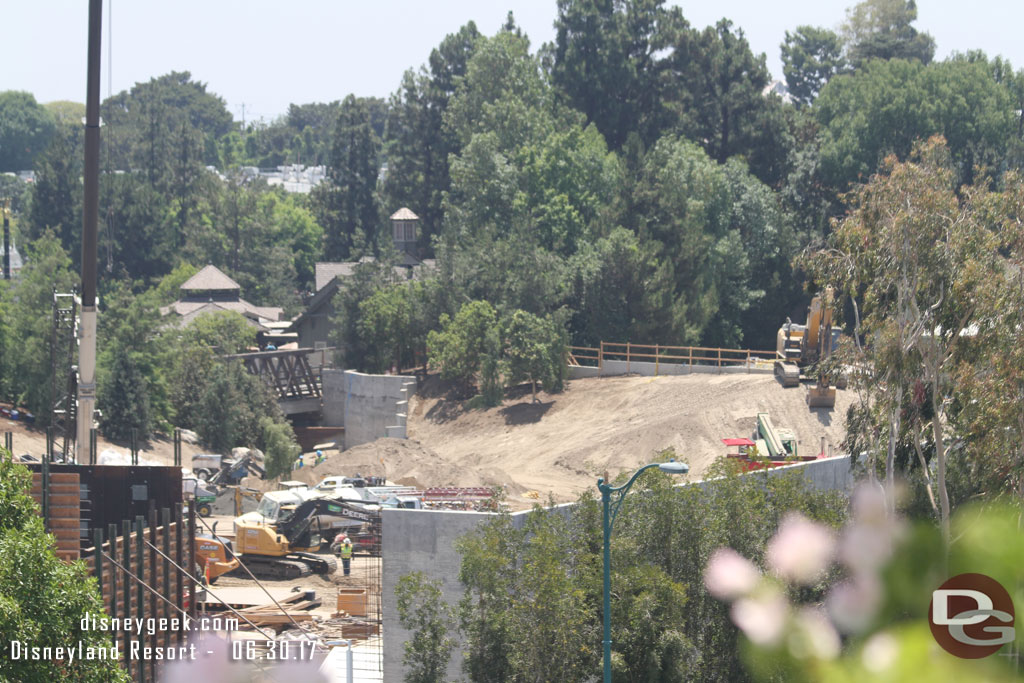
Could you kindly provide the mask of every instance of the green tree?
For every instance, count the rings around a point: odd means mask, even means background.
[[[53,115],[44,107],[38,104],[31,93],[19,91],[2,91],[0,95],[0,172],[10,172],[26,170],[34,167],[36,157],[46,149],[56,132],[56,125]]]
[[[422,353],[426,343],[427,331],[425,289],[421,282],[413,281],[404,283],[396,283],[378,290],[358,304],[359,316],[356,328],[372,350],[367,369],[372,372],[384,372],[393,367],[398,370],[415,365],[417,356]]]
[[[914,59],[927,65],[934,57],[935,41],[929,34],[919,32],[910,24],[917,20],[917,9],[915,0],[864,0],[848,10],[846,20],[842,28],[849,60],[855,68],[861,68],[872,59]]]
[[[690,29],[678,8],[665,8],[664,0],[612,2],[600,0],[558,0],[555,44],[549,47],[552,81],[572,107],[584,113],[589,122],[593,122],[615,150],[622,147],[632,132],[646,145],[652,144],[675,122],[662,105],[672,98],[673,82],[665,78],[666,58],[660,55],[681,34]]]
[[[448,660],[455,643],[449,634],[454,625],[454,610],[443,601],[440,581],[431,580],[418,571],[401,576],[395,588],[398,614],[402,627],[413,632],[412,638],[404,643],[403,665],[407,668],[403,680],[407,683],[441,683],[446,680]]]
[[[482,364],[487,353],[487,334],[497,327],[497,313],[487,301],[472,301],[463,305],[453,319],[446,314],[442,314],[439,321],[441,329],[430,331],[427,337],[428,357],[431,365],[440,368],[442,378],[455,380],[466,386],[472,385],[481,369]]]
[[[285,420],[276,420],[272,417],[266,416],[260,419],[261,436],[259,444],[265,455],[266,465],[266,478],[275,478],[290,472],[295,461],[301,454],[301,448],[296,442],[293,430]]]
[[[388,114],[385,138],[388,167],[382,189],[388,207],[411,206],[420,218],[419,247],[431,252],[431,237],[440,234],[443,217],[442,199],[449,186],[449,156],[459,151],[459,144],[453,133],[444,127],[443,120],[451,98],[455,94],[457,82],[466,74],[467,64],[481,37],[474,23],[469,22],[456,33],[447,35],[440,45],[431,52],[428,63],[417,72],[407,71],[397,92],[392,96]]]
[[[80,204],[82,196],[81,173],[82,160],[80,127],[61,127],[53,136],[50,145],[36,159],[36,179],[33,185],[30,205],[26,218],[26,229],[23,233],[28,240],[38,239],[48,230],[53,230],[59,238],[64,249],[70,254],[76,263],[80,258],[80,240],[82,225]]]
[[[233,447],[260,447],[263,443],[264,430],[263,419],[269,416],[280,419],[280,411],[267,385],[258,377],[247,372],[239,361],[218,360],[214,365],[202,389],[194,426],[195,430],[205,445],[217,453],[229,453]]]
[[[824,88],[815,103],[814,114],[820,126],[820,177],[830,186],[844,192],[853,182],[865,182],[889,153],[906,160],[915,140],[938,134],[945,136],[957,170],[958,182],[972,184],[977,166],[998,170],[1015,136],[1015,117],[1007,89],[995,81],[987,62],[956,60],[925,66],[915,60],[873,61],[855,73],[834,77]]]
[[[376,190],[380,164],[380,141],[371,124],[371,102],[349,95],[342,103],[334,131],[326,181],[316,188],[313,198],[316,216],[325,234],[324,257],[336,261],[352,257],[376,244],[380,213]]]
[[[9,398],[37,415],[43,423],[49,422],[52,367],[50,345],[52,335],[53,315],[52,311],[54,291],[69,293],[79,280],[71,271],[71,261],[52,232],[47,232],[44,236],[26,246],[26,264],[16,285],[11,289],[8,309],[9,319],[9,372],[7,389]]]
[[[67,646],[69,642],[80,642],[85,649],[110,648],[114,645],[103,631],[79,628],[85,618],[104,618],[103,607],[96,584],[83,562],[66,563],[54,554],[52,537],[46,533],[36,505],[28,493],[31,488],[31,473],[23,466],[11,462],[11,454],[0,448],[0,637],[8,644],[19,641],[31,647],[52,648]],[[72,661],[6,657],[0,658],[0,678],[13,681],[55,681],[99,683],[109,681],[129,681],[128,675],[119,667],[117,660],[76,658]]]
[[[115,441],[127,442],[135,432],[141,440],[148,438],[152,425],[150,403],[145,380],[129,351],[122,345],[118,345],[109,350],[110,365],[99,387],[98,404],[103,413],[100,425],[104,436]]]
[[[549,392],[561,390],[567,375],[566,357],[568,340],[564,328],[550,316],[542,318],[522,310],[515,310],[503,324],[507,365],[507,381],[513,383],[530,381],[533,403],[539,402],[536,395],[538,381]]]
[[[786,30],[784,41],[780,47],[784,73],[789,93],[799,105],[809,106],[827,82],[835,75],[842,72],[846,66],[841,38],[834,32],[824,28],[805,25],[798,26],[792,34]]]

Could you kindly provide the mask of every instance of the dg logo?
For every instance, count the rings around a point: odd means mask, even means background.
[[[958,657],[969,659],[983,658],[995,653],[1005,644],[1012,642],[1015,637],[1014,623],[1015,615],[1012,599],[1000,583],[986,575],[974,573],[964,573],[947,580],[941,587],[933,592],[929,610],[929,622],[932,633],[939,645],[948,652]]]

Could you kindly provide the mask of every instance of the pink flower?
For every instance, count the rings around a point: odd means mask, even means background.
[[[789,604],[781,593],[775,592],[755,598],[743,598],[734,603],[731,610],[731,619],[755,645],[766,647],[774,647],[780,644],[789,610]]]
[[[783,520],[778,531],[768,544],[766,555],[767,561],[775,573],[782,578],[799,584],[810,585],[822,577],[833,555],[835,543],[834,533],[823,525],[811,521],[797,513],[790,513]]]
[[[805,659],[809,658],[827,660],[836,658],[840,651],[840,639],[835,629],[821,610],[813,608],[805,608],[800,611],[789,634],[788,645],[790,653],[798,659]]]
[[[723,601],[731,601],[750,593],[756,585],[761,575],[751,562],[730,548],[719,548],[712,553],[705,571],[704,582],[710,594]]]
[[[877,577],[872,574],[863,574],[857,576],[854,580],[841,583],[833,588],[826,599],[827,610],[834,623],[843,633],[856,633],[864,631],[868,627],[875,616],[882,600],[882,590]]]

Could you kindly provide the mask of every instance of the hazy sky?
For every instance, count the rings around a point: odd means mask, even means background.
[[[172,70],[187,70],[225,100],[236,117],[271,119],[285,112],[289,103],[339,100],[349,93],[385,97],[395,90],[405,69],[423,64],[433,47],[471,18],[484,34],[493,35],[511,9],[535,47],[554,38],[555,0],[507,0],[500,4],[485,0],[377,0],[299,0],[293,1],[239,0],[105,0],[102,96],[108,95],[108,66],[112,67],[113,93]],[[3,4],[3,66],[0,70],[0,91],[12,89],[31,91],[39,101],[85,100],[87,23],[87,0],[10,0]],[[918,28],[930,32],[936,40],[938,59],[952,52],[980,48],[990,55],[1002,54],[1019,67],[1024,66],[1024,48],[1017,31],[1024,22],[1024,3],[1014,0],[919,0]],[[853,0],[707,0],[678,2],[692,26],[703,27],[724,16],[743,29],[755,53],[765,53],[769,69],[778,78],[782,78],[779,50],[785,31],[806,24],[837,28]],[[108,41],[112,34],[113,55],[108,65]]]

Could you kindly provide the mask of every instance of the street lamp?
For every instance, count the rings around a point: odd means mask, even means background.
[[[598,478],[598,487],[602,496],[603,518],[603,657],[604,683],[611,683],[611,632],[610,609],[610,537],[613,525],[624,498],[639,475],[648,469],[657,468],[669,474],[686,474],[689,470],[689,465],[671,460],[664,463],[654,463],[643,466],[633,474],[626,484],[619,487],[613,487],[602,478]],[[613,507],[611,499],[613,492],[618,494]]]

